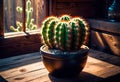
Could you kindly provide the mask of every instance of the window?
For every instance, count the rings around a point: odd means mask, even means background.
[[[4,19],[5,25],[4,23],[5,29],[4,31],[7,33],[10,32],[14,32],[18,31],[16,32],[25,31],[23,32],[34,30],[40,27],[40,25],[41,21],[45,18],[47,14],[46,11],[47,13],[46,8],[46,3],[45,1],[47,0],[4,0]]]
[[[32,52],[39,51],[39,48],[41,44],[40,35],[40,26],[41,22],[48,14],[48,0],[5,0],[0,0],[0,12],[3,12],[1,13],[0,14],[0,58],[2,58],[17,55]],[[27,30],[26,27],[26,22],[28,18],[26,17],[28,16],[26,11],[27,3],[29,1],[30,1],[31,5],[29,6],[33,9],[30,10],[33,10],[32,13],[31,19],[28,20],[31,21],[32,19],[32,24],[38,27],[34,30]],[[21,26],[20,31],[16,32],[12,31],[10,28],[12,25],[16,30],[18,27],[16,23],[18,23],[16,22],[22,23],[22,28]],[[22,12],[19,12],[15,9],[18,8],[22,8]]]

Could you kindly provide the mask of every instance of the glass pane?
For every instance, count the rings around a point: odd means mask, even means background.
[[[20,24],[22,21],[22,17],[23,19],[22,14],[22,13],[17,11],[17,7],[22,6],[22,0],[4,0],[4,20],[5,32],[15,32],[9,28],[11,27],[16,28],[19,26],[15,23],[19,22]]]
[[[16,31],[18,32],[23,31],[23,22],[24,18],[23,17],[23,12],[21,11],[24,11],[23,5],[24,1],[25,1],[26,6],[25,10],[25,15],[26,19],[25,21],[26,31],[34,30],[38,28],[40,28],[41,22],[46,16],[47,15],[46,6],[47,8],[46,4],[46,0],[9,0],[4,0],[4,20],[5,32],[16,32]]]

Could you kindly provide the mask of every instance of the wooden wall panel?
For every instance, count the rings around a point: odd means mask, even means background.
[[[49,9],[50,15],[57,15],[58,16],[64,14],[68,14],[74,16],[80,16],[88,18],[92,18],[99,17],[103,16],[102,7],[103,9],[103,3],[102,5],[103,1],[104,0],[98,0],[100,1],[96,0],[48,0],[50,1],[49,5],[50,3],[50,11]]]
[[[91,48],[101,51],[112,54],[120,56],[120,22],[112,22],[100,20],[91,20],[93,19],[89,20],[89,22],[91,29],[90,42],[89,46],[90,44],[90,48]]]

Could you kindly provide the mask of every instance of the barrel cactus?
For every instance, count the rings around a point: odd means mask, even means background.
[[[43,41],[49,48],[58,49],[65,51],[72,51],[79,50],[82,45],[85,44],[88,37],[89,31],[88,25],[85,21],[85,20],[80,17],[72,17],[68,15],[62,15],[61,17],[57,17],[53,16],[47,17],[42,23],[42,35]]]

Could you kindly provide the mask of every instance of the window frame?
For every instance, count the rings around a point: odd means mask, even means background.
[[[2,19],[2,21],[0,23],[0,59],[3,58],[14,56],[18,55],[27,54],[25,53],[39,52],[39,49],[42,44],[41,40],[41,36],[40,34],[41,28],[35,30],[29,31],[26,32],[25,29],[25,7],[26,3],[25,1],[27,0],[22,0],[24,4],[23,5],[23,10],[24,8],[23,13],[24,13],[23,16],[23,30],[22,32],[18,32],[4,33],[4,17],[3,13],[4,13],[3,9],[4,7],[3,2],[5,1],[1,0],[0,0],[0,4],[1,8],[0,8],[2,15],[0,15],[0,16]],[[46,1],[45,6],[46,4],[46,15],[47,17],[49,13],[48,8],[49,4],[48,6],[49,0],[44,0]]]
[[[0,13],[1,11],[0,16],[0,37],[3,37],[4,35],[4,30],[3,26],[4,22],[3,17],[4,17],[3,12],[3,0],[0,0]]]

